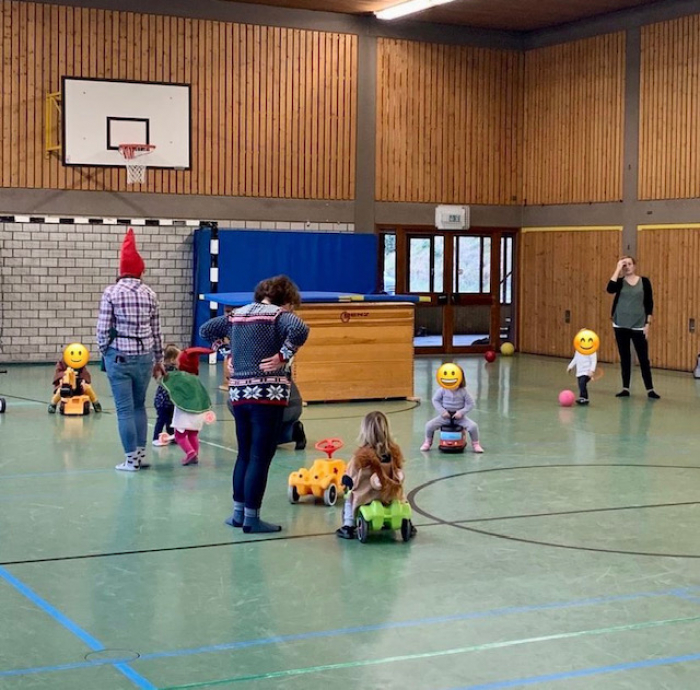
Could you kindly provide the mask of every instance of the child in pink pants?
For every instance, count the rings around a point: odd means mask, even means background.
[[[199,355],[212,352],[205,348],[188,348],[181,353],[178,359],[178,370],[167,375],[163,380],[162,385],[167,391],[174,406],[172,425],[175,431],[175,440],[185,454],[182,460],[184,466],[198,464],[199,446],[198,435],[211,413],[211,402],[207,390],[198,379]]]

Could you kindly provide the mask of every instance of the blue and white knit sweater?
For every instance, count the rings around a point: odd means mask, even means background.
[[[220,317],[209,320],[200,327],[200,337],[211,343],[226,337],[230,338],[234,373],[231,379],[229,393],[233,405],[248,403],[287,405],[290,393],[290,377],[283,367],[277,372],[263,372],[259,367],[260,361],[279,353],[287,362],[305,342],[309,332],[308,326],[294,314],[274,305],[259,303],[252,303],[236,310],[232,318]]]

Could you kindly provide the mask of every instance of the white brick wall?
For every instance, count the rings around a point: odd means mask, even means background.
[[[117,276],[119,250],[127,228],[123,225],[85,225],[0,223],[0,362],[50,362],[58,360],[65,345],[73,341],[80,341],[90,349],[95,360],[97,351],[94,334],[101,291]],[[146,264],[145,282],[153,288],[159,297],[164,340],[182,345],[190,344],[192,324],[192,235],[195,228],[183,226],[137,226],[135,230],[138,248]]]
[[[58,360],[65,345],[77,340],[91,349],[92,359],[98,359],[94,334],[100,297],[103,290],[117,276],[119,252],[127,225],[74,225],[53,223],[0,223],[0,362],[52,362]],[[173,342],[181,346],[189,345],[192,327],[192,238],[195,227],[181,225],[155,226],[133,225],[138,248],[146,264],[144,280],[158,295],[161,307],[161,319],[165,343]],[[289,231],[353,233],[355,224],[333,223],[250,221],[219,221],[219,227]]]

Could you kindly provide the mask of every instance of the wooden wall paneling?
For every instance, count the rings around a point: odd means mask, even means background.
[[[698,100],[700,81],[700,16],[694,15],[679,19],[648,26],[642,28],[640,110],[640,155],[639,198],[647,199],[694,198],[700,196],[700,175],[697,169],[697,147],[698,143],[697,122],[700,111]]]
[[[288,184],[287,182],[288,196],[293,197],[298,195],[298,176],[297,172],[300,156],[300,143],[302,139],[300,131],[300,109],[302,100],[300,96],[301,86],[299,75],[300,65],[299,30],[290,30],[288,40],[289,59],[287,66],[287,105],[289,116],[289,134],[286,140],[288,154],[286,161]]]
[[[318,61],[319,51],[319,32],[310,32],[310,50],[309,54],[310,60],[307,61],[307,81],[311,86],[309,93],[310,97],[307,101],[308,110],[306,117],[311,120],[309,147],[308,172],[310,183],[310,188],[307,192],[306,198],[319,198],[318,181],[319,146],[320,145],[318,117],[313,117],[318,114],[319,88]]]
[[[280,45],[282,38],[282,28],[273,28],[268,38],[272,38],[271,44],[268,40],[268,61],[271,67],[268,73],[267,90],[269,97],[268,104],[272,104],[272,108],[268,108],[267,124],[268,128],[269,149],[266,176],[266,186],[272,196],[277,197],[282,196],[282,191],[279,170],[280,158],[279,139],[280,127],[279,118],[282,111],[282,103],[280,99]]]
[[[318,72],[319,86],[319,146],[320,154],[317,159],[318,163],[318,180],[319,198],[328,198],[329,163],[328,159],[329,139],[329,116],[328,112],[330,106],[327,87],[330,79],[329,68],[327,61],[327,34],[319,33],[319,54],[316,66]]]
[[[622,195],[622,145],[625,39],[623,32],[531,51],[525,54],[525,108],[524,185],[527,204],[556,203],[573,203],[620,200]]]
[[[380,39],[378,43],[377,91],[378,97],[377,124],[377,169],[376,192],[378,200],[459,203],[509,204],[519,197],[519,150],[510,145],[513,133],[518,131],[516,108],[508,108],[509,100],[522,82],[522,62],[512,59],[510,52],[410,42],[391,39]]]
[[[596,331],[601,339],[600,360],[615,361],[616,350],[609,317],[611,299],[604,290],[620,251],[621,234],[619,228],[603,229],[525,229],[520,237],[519,272],[528,279],[520,281],[519,294],[520,299],[519,320],[520,348],[524,352],[563,357],[572,357],[572,338],[580,328],[589,327]],[[565,323],[565,310],[571,311],[570,323]]]
[[[653,367],[686,371],[692,371],[695,367],[700,345],[700,277],[697,272],[697,265],[700,260],[700,225],[683,226],[641,226],[638,241],[638,260],[640,273],[649,277],[653,285],[655,306],[654,317],[650,331],[650,356]],[[689,319],[695,319],[696,333],[689,333]]]
[[[358,38],[348,36],[347,39],[350,58],[345,75],[347,83],[346,93],[350,103],[350,107],[346,112],[350,113],[349,117],[345,116],[348,144],[345,149],[347,162],[346,167],[348,175],[348,181],[345,199],[355,199],[357,129],[356,125],[358,117],[357,81],[358,69]]]
[[[2,100],[0,104],[0,126],[2,130],[2,142],[0,142],[0,163],[2,167],[0,171],[0,176],[3,186],[9,186],[10,168],[11,98],[12,76],[11,67],[11,39],[12,23],[9,5],[2,5],[2,41],[0,45],[0,54],[2,58]]]
[[[1,67],[0,186],[15,187],[129,191],[155,193],[247,195],[302,198],[347,199],[354,198],[357,101],[357,36],[235,24],[137,13],[0,0]],[[127,187],[124,167],[102,168],[63,166],[57,155],[44,157],[45,93],[59,89],[62,75],[192,84],[192,168],[188,171],[150,170],[144,187]]]
[[[21,97],[21,107],[22,113],[21,120],[24,131],[25,145],[20,147],[19,160],[21,185],[28,188],[33,177],[34,145],[35,136],[33,129],[33,111],[27,106],[33,97],[33,73],[34,47],[32,37],[32,33],[35,27],[33,22],[34,6],[27,6],[23,5],[20,9],[20,41],[25,50],[21,56],[20,70],[23,86],[23,93]]]
[[[347,95],[346,91],[347,85],[344,78],[346,67],[347,54],[346,50],[347,46],[347,39],[345,35],[340,35],[338,41],[338,64],[336,72],[338,81],[337,88],[336,121],[336,128],[339,149],[347,150],[347,143],[346,139],[347,131],[345,124],[341,115],[349,104],[346,99]],[[341,193],[343,198],[347,198],[347,189],[346,162],[341,160],[337,164],[336,183]]]

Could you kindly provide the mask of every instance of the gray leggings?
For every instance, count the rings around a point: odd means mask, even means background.
[[[478,429],[478,425],[468,417],[465,416],[460,419],[453,419],[451,422],[467,430],[472,442],[478,442],[479,438]],[[432,440],[435,432],[439,430],[441,426],[449,424],[451,421],[441,416],[432,419],[426,424],[425,431],[425,438]]]
[[[343,508],[343,526],[354,526],[354,516],[353,497],[351,492],[345,498],[345,502]]]

